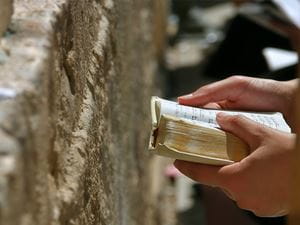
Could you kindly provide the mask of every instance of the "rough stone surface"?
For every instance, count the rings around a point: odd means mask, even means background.
[[[10,21],[11,16],[13,11],[13,1],[11,0],[0,0],[0,37],[5,32]]]
[[[161,224],[165,219],[163,214],[158,212],[158,207],[163,210],[162,202],[166,202],[161,185],[166,183],[161,177],[161,164],[146,152],[150,126],[149,109],[149,100],[154,90],[154,82],[157,69],[157,54],[163,46],[162,28],[157,28],[158,15],[162,15],[165,9],[159,0],[50,0],[26,0],[15,0],[15,10],[11,27],[13,33],[0,40],[0,224],[11,225],[65,225],[78,224],[83,225],[150,224]],[[171,213],[171,204],[167,210]],[[159,21],[160,27],[165,22]]]

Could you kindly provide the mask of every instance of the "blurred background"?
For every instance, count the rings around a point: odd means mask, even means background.
[[[241,14],[242,2],[263,0],[64,0],[0,0],[0,218],[0,225],[119,225],[285,225],[285,218],[258,218],[249,212],[241,210],[218,189],[200,185],[183,176],[174,168],[172,159],[152,155],[147,151],[151,122],[149,106],[151,94],[174,100],[181,95],[190,93],[205,84],[236,74],[284,80],[294,79],[297,58],[288,38],[280,32],[263,27]]]
[[[175,99],[179,96],[190,93],[205,84],[234,75],[244,75],[281,80],[289,80],[295,78],[297,61],[297,54],[293,49],[289,40],[286,36],[257,24],[239,13],[239,1],[219,0],[169,0],[169,13],[167,26],[168,44],[162,68],[165,75],[164,83],[166,83],[165,98]],[[218,189],[207,187],[197,184],[180,174],[171,164],[166,169],[166,174],[173,186],[176,203],[178,225],[273,225],[286,224],[286,218],[258,218],[249,212],[241,210]]]

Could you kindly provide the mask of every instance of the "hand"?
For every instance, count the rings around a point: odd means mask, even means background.
[[[210,108],[214,108],[234,110],[265,111],[275,111],[282,112],[291,127],[293,127],[293,123],[292,119],[293,115],[293,103],[298,85],[298,80],[296,80],[282,82],[266,79],[261,79],[242,76],[234,76],[224,80],[204,86],[193,93],[189,95],[183,96],[178,98],[178,102],[181,104],[195,106],[202,106]]]
[[[221,188],[229,197],[235,201],[239,207],[253,212],[259,216],[279,216],[287,214],[289,210],[289,199],[291,176],[291,160],[295,139],[295,135],[281,132],[263,126],[241,116],[229,116],[221,112],[217,117],[217,120],[222,129],[232,133],[246,142],[249,146],[252,153],[241,161],[228,166],[220,167],[199,164],[176,160],[175,165],[181,172],[194,180],[206,185],[215,186]]]

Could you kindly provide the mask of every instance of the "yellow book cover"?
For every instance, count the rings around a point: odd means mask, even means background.
[[[159,155],[182,160],[213,165],[227,165],[241,160],[249,154],[248,146],[243,141],[231,134],[220,129],[216,121],[216,114],[222,110],[217,110],[198,108],[180,105],[178,103],[166,100],[156,97],[152,97],[151,102],[152,128],[149,145],[149,150],[154,153]],[[234,115],[240,114],[265,125],[285,132],[290,132],[290,128],[286,123],[281,113],[261,113],[229,111],[224,112]]]

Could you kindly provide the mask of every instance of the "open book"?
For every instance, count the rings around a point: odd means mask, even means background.
[[[149,146],[150,151],[160,155],[176,159],[213,165],[226,165],[241,160],[249,154],[249,150],[247,145],[243,141],[231,134],[221,130],[216,121],[216,114],[224,110],[217,110],[198,108],[180,105],[178,103],[166,100],[156,97],[152,97],[151,104],[152,128]],[[241,114],[255,121],[275,129],[285,132],[292,132],[286,123],[281,113],[258,113],[230,111],[224,111],[227,113],[233,115]]]
[[[300,28],[300,0],[252,0],[247,3],[243,4],[239,9],[240,14],[241,14],[254,21],[262,25],[275,31],[275,32],[282,33],[282,31],[277,28],[271,22],[280,22],[289,25],[293,25]]]

